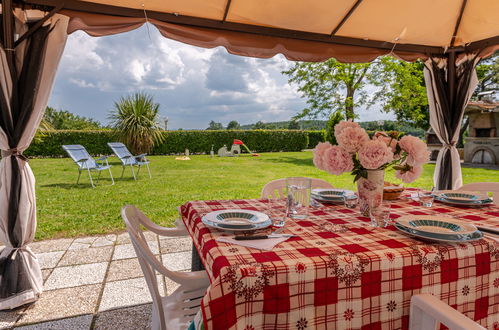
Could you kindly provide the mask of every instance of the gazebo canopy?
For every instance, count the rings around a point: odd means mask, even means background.
[[[0,148],[2,156],[0,163],[0,241],[7,246],[0,253],[0,310],[13,308],[36,300],[42,291],[43,281],[39,265],[28,245],[33,241],[36,228],[35,179],[23,152],[29,146],[43,115],[68,34],[80,29],[93,36],[102,36],[134,30],[147,21],[157,27],[163,36],[189,44],[207,48],[223,46],[232,54],[265,58],[281,53],[291,60],[322,61],[332,57],[344,62],[369,62],[382,55],[391,54],[408,61],[425,59],[425,81],[428,94],[431,125],[442,144],[435,170],[435,185],[440,189],[454,189],[462,185],[459,154],[456,148],[464,110],[477,84],[475,66],[479,60],[499,49],[499,0],[196,0],[112,0],[90,1],[68,0],[1,0],[0,89]],[[31,9],[40,10],[33,18]]]
[[[417,54],[421,59],[431,55],[444,54],[448,51],[467,52],[485,48],[499,43],[499,0],[468,1],[464,0],[443,1],[427,0],[408,1],[392,0],[315,0],[311,1],[295,0],[171,0],[167,1],[159,0],[97,0],[91,1],[69,0],[28,0],[14,2],[28,4],[54,7],[58,9],[75,11],[69,16],[80,16],[85,13],[137,18],[146,18],[192,28],[198,28],[254,34],[269,37],[285,38],[348,46],[358,46],[381,50],[387,53],[394,51],[400,52],[402,58],[408,53]],[[351,51],[357,54],[361,52],[357,47]]]

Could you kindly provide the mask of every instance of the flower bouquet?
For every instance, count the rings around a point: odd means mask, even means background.
[[[391,166],[396,170],[396,177],[407,183],[412,182],[422,174],[422,165],[429,161],[429,152],[425,143],[418,138],[408,135],[403,135],[397,132],[389,133],[377,131],[371,139],[367,133],[360,125],[351,121],[342,121],[335,126],[334,132],[338,145],[332,145],[328,142],[318,144],[314,150],[314,165],[318,168],[334,175],[339,175],[350,170],[355,177],[353,181],[357,183],[361,212],[365,215],[369,215],[369,205],[373,203],[380,204],[383,196],[384,176],[384,170]]]

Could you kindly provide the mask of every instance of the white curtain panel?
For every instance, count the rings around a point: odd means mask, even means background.
[[[433,60],[441,70],[447,68],[447,59],[439,58],[430,58],[425,63],[424,76],[426,85],[430,111],[430,124],[443,146],[438,154],[434,174],[434,187],[440,187],[442,178],[441,171],[444,170],[442,166],[444,161],[443,157],[447,150],[450,150],[451,164],[452,168],[451,189],[456,189],[462,186],[462,176],[459,152],[456,147],[459,138],[460,126],[452,132],[448,132],[445,125],[440,125],[443,121],[448,120],[443,113],[443,106],[440,102],[441,98],[438,94],[440,91],[437,85],[437,81],[434,70],[428,69],[432,67]],[[478,79],[474,67],[473,70],[462,109],[455,109],[452,111],[460,111],[459,123],[462,123],[465,108],[469,101],[478,83]],[[457,65],[463,65],[469,61],[474,61],[473,66],[480,60],[473,55],[461,60]]]
[[[0,240],[6,246],[0,254],[0,258],[11,255],[10,258],[21,257],[32,288],[0,300],[0,310],[11,309],[36,300],[42,291],[43,281],[38,261],[28,246],[34,239],[37,221],[36,214],[35,179],[29,164],[21,157],[13,156],[8,153],[3,152],[4,156],[0,162]],[[60,15],[55,15],[47,22],[52,26],[48,37],[45,56],[43,61],[39,87],[34,98],[34,108],[17,146],[15,148],[21,153],[28,148],[35,134],[44,113],[53,84],[57,68],[65,46],[67,34],[68,17]],[[21,232],[21,247],[14,248],[10,242],[8,228],[8,208],[10,196],[11,176],[11,157],[16,159],[19,166],[22,186],[20,192],[19,211],[16,223]],[[0,75],[2,91],[5,95],[10,95],[11,83],[5,58],[5,53],[2,49],[0,53],[1,60]],[[0,148],[4,151],[10,149],[6,133],[0,127]],[[16,59],[18,63],[23,63],[22,52],[16,52]]]

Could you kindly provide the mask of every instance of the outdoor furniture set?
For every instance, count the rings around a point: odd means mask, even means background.
[[[242,215],[274,215],[289,207],[290,186],[286,187],[285,178],[271,182],[265,186],[260,199],[195,201],[187,202],[179,208],[181,219],[176,221],[176,228],[160,228],[133,206],[124,206],[122,213],[153,297],[153,329],[201,328],[212,329],[361,329],[433,329],[440,323],[454,329],[476,329],[493,328],[499,326],[499,205],[491,202],[483,205],[450,203],[438,198],[432,207],[423,206],[417,198],[417,189],[407,189],[398,200],[391,202],[391,214],[386,226],[372,226],[372,220],[344,202],[322,202],[310,207],[307,218],[295,219],[286,214],[285,226],[278,228],[272,226],[259,230],[243,231]],[[155,258],[143,240],[140,225],[158,234],[167,236],[190,235],[193,241],[193,273],[176,273],[164,268]],[[400,229],[398,225],[406,217],[435,218],[444,216],[458,219],[450,225],[466,223],[480,228],[479,237],[454,235],[454,240],[431,235],[424,239]],[[179,289],[166,298],[159,298],[154,270],[181,284]],[[454,193],[463,195],[470,189],[499,193],[499,183],[481,183],[463,187]],[[311,187],[336,190],[326,181],[314,179]],[[275,208],[271,201],[281,199],[281,207]],[[433,226],[428,221],[421,230]],[[203,267],[195,267],[197,261]]]
[[[109,156],[104,156],[96,160],[94,159],[82,145],[63,145],[62,147],[78,166],[78,174],[77,185],[78,183],[82,172],[87,170],[92,188],[95,188],[92,176],[90,171],[98,171],[99,175],[97,180],[99,180],[101,172],[108,169],[113,186],[115,182],[108,161]],[[122,166],[122,172],[121,176],[122,178],[126,167],[130,166],[134,180],[136,180],[142,166],[146,165],[150,178],[152,177],[149,166],[150,161],[146,159],[146,154],[141,154],[136,156],[132,155],[125,145],[122,143],[114,142],[112,143],[108,143],[108,145],[116,156],[120,159]],[[134,166],[138,167],[137,176],[135,173]]]

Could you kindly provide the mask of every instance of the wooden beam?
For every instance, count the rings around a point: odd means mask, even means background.
[[[391,42],[335,36],[324,34],[283,29],[230,22],[189,16],[177,15],[170,13],[148,11],[148,18],[154,19],[173,24],[203,28],[236,32],[248,33],[260,35],[285,38],[320,42],[330,44],[336,44],[361,47],[373,48],[391,51],[395,45]],[[63,3],[63,9],[91,13],[115,16],[144,18],[143,10],[75,0],[27,0],[22,2],[23,5],[29,4],[49,6],[54,7]],[[445,52],[443,47],[411,44],[397,44],[397,50],[405,52],[443,55]]]
[[[355,4],[354,4],[343,18],[331,33],[331,36],[334,36],[337,32],[344,24],[357,8],[363,0],[357,0]]]
[[[228,13],[231,3],[232,0],[227,0],[227,2],[224,12],[224,14],[222,22],[225,22],[227,17]]]
[[[458,17],[457,21],[456,22],[453,34],[451,38],[450,45],[452,47],[454,46],[457,34],[462,18],[467,2],[467,0],[463,0]]]
[[[60,11],[62,8],[62,4],[59,4],[58,6],[54,8],[46,15],[41,19],[37,21],[34,25],[30,27],[28,31],[23,34],[17,41],[16,39],[14,46],[16,47],[27,38],[37,30],[50,18],[56,13]]]

